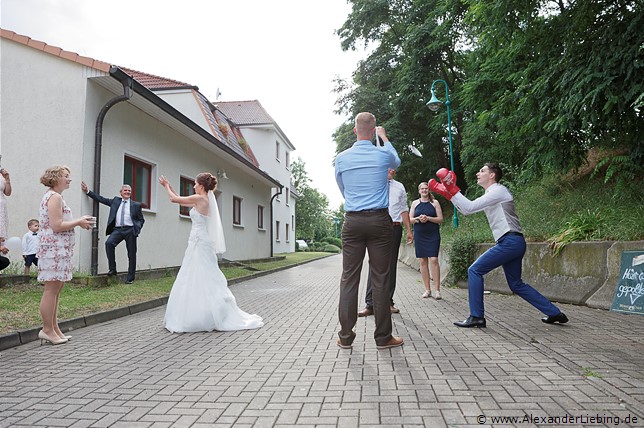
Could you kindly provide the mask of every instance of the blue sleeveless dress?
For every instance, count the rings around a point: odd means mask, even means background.
[[[415,252],[417,258],[434,257],[438,257],[441,238],[440,237],[439,224],[427,221],[426,223],[417,223],[413,225],[414,233]],[[421,202],[414,208],[414,217],[418,217],[422,214],[432,217],[436,217],[437,213],[435,208],[431,202]]]

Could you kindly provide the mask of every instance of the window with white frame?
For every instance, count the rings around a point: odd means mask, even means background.
[[[276,221],[275,229],[276,231],[276,237],[275,239],[276,241],[280,241],[280,221]]]
[[[285,227],[285,238],[286,242],[289,242],[289,236],[290,236],[289,232],[290,232],[289,228],[289,224],[286,224]]]
[[[257,228],[263,230],[264,228],[264,207],[260,205],[258,205],[258,209],[257,213],[258,215],[258,219]]]
[[[290,169],[290,153],[291,152],[287,151],[285,153],[285,164],[286,169]]]
[[[130,185],[132,189],[131,198],[135,201],[140,202],[143,208],[150,208],[151,204],[151,181],[153,165],[144,161],[125,155],[124,162],[123,183]]]
[[[288,207],[289,204],[290,192],[288,188],[286,189],[285,190],[285,202]]]
[[[280,157],[280,145],[279,141],[276,141],[276,147],[275,145],[276,152],[275,154],[277,162],[281,162]]]
[[[193,179],[191,178],[181,176],[180,181],[179,192],[180,196],[189,196],[194,194],[194,185],[195,183]],[[180,215],[189,216],[190,207],[179,205],[179,209]]]
[[[238,226],[242,224],[242,198],[235,196],[233,196],[233,224]]]

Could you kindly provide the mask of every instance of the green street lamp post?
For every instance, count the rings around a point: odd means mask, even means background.
[[[446,99],[445,103],[447,111],[447,118],[449,142],[449,150],[451,171],[454,171],[454,163],[453,146],[451,126],[451,114],[450,107],[449,90],[447,82],[440,79],[433,82],[431,88],[432,97],[426,104],[431,111],[436,112],[440,108],[443,103],[436,97],[435,90],[435,85],[437,82],[441,82],[445,85]],[[458,219],[456,206],[454,210],[453,220],[454,228],[458,228]]]
[[[337,239],[338,235],[338,227],[341,221],[339,218],[335,217],[333,220],[333,222],[335,226],[335,236]]]

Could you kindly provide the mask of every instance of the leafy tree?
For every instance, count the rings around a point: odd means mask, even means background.
[[[352,11],[338,33],[344,49],[351,49],[361,43],[372,48],[367,58],[360,63],[353,76],[352,84],[342,81],[336,82],[336,91],[340,94],[337,111],[354,115],[361,111],[369,111],[375,114],[379,124],[385,127],[402,160],[397,177],[408,189],[415,189],[419,183],[433,177],[437,168],[449,166],[446,112],[433,113],[426,108],[425,103],[431,96],[431,83],[437,79],[447,80],[451,91],[460,84],[462,77],[459,62],[462,55],[456,48],[459,44],[459,31],[464,13],[462,2],[455,0],[404,0],[378,1],[354,0]],[[461,171],[459,157],[461,136],[458,131],[464,118],[458,107],[458,99],[451,97],[452,124],[457,172]],[[334,135],[339,153],[355,140],[355,136],[347,132],[353,128],[353,123],[344,123]],[[411,143],[424,155],[422,159],[413,156],[408,148]],[[437,94],[444,99],[445,88],[439,85]]]
[[[581,166],[591,148],[609,149],[614,154],[608,158],[609,162],[622,161],[613,167],[630,179],[642,174],[643,149],[640,136],[644,126],[641,105],[644,86],[644,51],[641,34],[644,18],[641,2],[608,0],[580,1],[470,1],[466,20],[476,47],[470,59],[467,82],[463,87],[463,101],[467,109],[476,113],[463,131],[467,146],[463,153],[464,161],[475,170],[484,160],[497,159],[509,165],[520,165],[525,179],[549,170],[569,170]]]
[[[433,80],[441,79],[449,83],[456,173],[473,183],[475,171],[486,161],[498,161],[511,173],[507,176],[521,182],[547,172],[573,170],[584,164],[591,149],[604,153],[599,164],[607,180],[638,181],[644,174],[644,148],[641,137],[644,126],[644,45],[640,34],[644,23],[643,3],[636,0],[348,0],[353,9],[338,32],[343,49],[353,49],[361,44],[369,48],[367,57],[359,63],[351,82],[337,81],[338,111],[354,115],[361,111],[371,111],[386,128],[403,161],[397,176],[408,189],[433,176],[437,168],[449,165],[446,112],[430,113],[425,106]],[[334,135],[339,153],[352,143],[352,122],[340,126]],[[412,143],[424,154],[422,159],[412,157],[406,149]],[[436,95],[444,100],[444,88],[438,83]]]
[[[296,205],[296,229],[297,239],[313,240],[317,241],[328,235],[333,226],[330,219],[329,206],[328,198],[323,194],[309,185],[310,181],[306,172],[305,165],[302,159],[298,157],[291,165],[291,172],[293,181],[296,189],[299,195]]]

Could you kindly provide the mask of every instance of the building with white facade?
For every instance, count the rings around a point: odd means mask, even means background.
[[[13,193],[7,200],[9,211],[9,236],[23,236],[28,219],[37,217],[40,200],[46,189],[38,181],[47,166],[62,164],[69,166],[72,173],[72,186],[62,194],[75,215],[92,214],[98,218],[98,228],[93,232],[77,229],[74,268],[82,272],[103,273],[107,271],[104,243],[108,207],[95,205],[79,188],[83,179],[92,190],[107,197],[116,196],[123,182],[133,185],[133,198],[144,205],[145,224],[138,240],[137,270],[178,266],[181,262],[190,229],[190,220],[178,206],[169,202],[164,190],[158,184],[157,177],[164,174],[178,191],[187,193],[192,179],[200,172],[208,171],[218,175],[217,197],[227,244],[226,259],[239,260],[268,257],[274,250],[270,234],[269,205],[274,194],[284,186],[262,168],[238,129],[199,92],[197,87],[174,81],[176,94],[156,88],[133,71],[99,61],[2,29],[0,40],[1,59],[0,66],[0,151],[3,166],[11,173]],[[120,272],[127,267],[125,245],[117,247],[117,266]]]
[[[274,192],[273,215],[273,237],[275,252],[279,253],[295,251],[296,228],[295,219],[295,211],[298,195],[294,187],[291,183],[291,154],[295,149],[285,134],[257,100],[244,101],[215,102],[215,107],[231,119],[240,130],[256,156],[263,170],[284,186],[280,194],[276,188]]]

